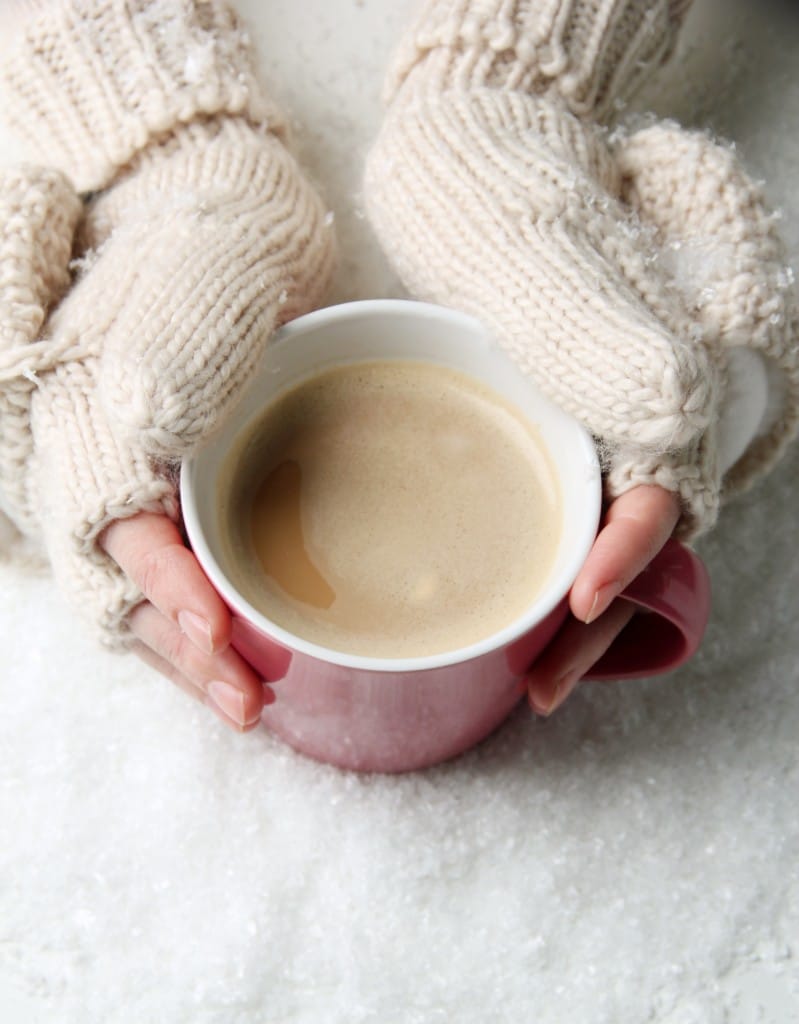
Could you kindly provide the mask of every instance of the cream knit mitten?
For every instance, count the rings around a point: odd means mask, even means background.
[[[783,245],[776,229],[776,218],[768,212],[761,189],[747,176],[731,148],[717,144],[700,132],[689,132],[672,123],[653,124],[618,139],[615,151],[622,174],[622,197],[644,223],[655,228],[659,254],[693,321],[701,326],[703,343],[723,372],[728,354],[743,348],[762,356],[780,407],[769,415],[746,452],[724,475],[723,492],[728,495],[744,489],[775,464],[795,435],[799,421],[799,313],[792,269],[786,265]],[[624,469],[620,468],[617,487],[624,487]],[[638,481],[634,475],[629,478],[630,486]],[[641,463],[632,472],[642,473]]]
[[[743,344],[756,347],[785,379],[783,417],[731,473],[738,487],[776,456],[795,427],[797,403],[795,300],[772,226],[758,193],[726,150],[668,124],[625,136],[604,126],[622,100],[671,53],[687,2],[677,0],[426,0],[396,57],[387,85],[387,117],[367,163],[365,194],[374,230],[412,293],[462,309],[485,321],[503,347],[540,388],[594,433],[606,462],[608,495],[614,497],[638,483],[657,483],[681,495],[684,511],[679,533],[687,538],[713,525],[721,489],[714,432],[725,381],[724,347]],[[726,256],[705,274],[701,295],[692,294],[670,260],[681,238],[717,239]]]
[[[125,640],[125,615],[142,598],[96,544],[99,535],[112,519],[156,509],[178,518],[174,473],[176,460],[207,433],[230,408],[275,326],[319,303],[332,269],[332,239],[323,204],[284,145],[284,124],[256,81],[248,40],[225,0],[57,0],[26,18],[2,68],[7,117],[48,171],[25,166],[3,177],[0,310],[0,502],[21,531],[41,539],[59,581],[113,644]]]

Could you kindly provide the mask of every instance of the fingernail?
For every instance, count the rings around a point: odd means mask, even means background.
[[[588,625],[605,612],[612,602],[622,592],[622,585],[617,581],[613,581],[602,586],[596,591],[591,608],[584,621]]]
[[[226,716],[242,727],[252,723],[253,719],[247,720],[245,713],[245,702],[243,692],[227,682],[221,681],[212,681],[208,684],[207,691],[208,697]]]
[[[570,670],[559,677],[554,683],[548,680],[538,684],[532,681],[528,687],[528,702],[535,713],[543,717],[549,717],[569,696],[579,681],[580,673]]]
[[[177,620],[181,631],[198,647],[206,653],[213,653],[213,643],[210,624],[199,615],[191,611],[183,610],[178,613]]]

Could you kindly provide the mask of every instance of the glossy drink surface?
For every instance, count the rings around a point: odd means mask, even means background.
[[[503,398],[464,373],[432,364],[400,360],[343,365],[312,376],[277,397],[231,454],[233,473],[219,497],[236,584],[247,600],[278,625],[312,642],[334,650],[385,658],[414,657],[458,649],[495,633],[523,613],[547,582],[562,528],[561,496],[551,457],[535,429]]]

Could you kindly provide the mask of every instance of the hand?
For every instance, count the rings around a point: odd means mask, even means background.
[[[606,494],[615,498],[639,485],[659,486],[681,495],[680,540],[695,536],[714,525],[722,495],[747,486],[777,459],[799,427],[799,364],[795,352],[799,313],[784,252],[762,194],[729,149],[668,122],[608,133],[601,123],[672,49],[685,5],[662,0],[622,0],[508,4],[500,0],[425,0],[396,54],[386,85],[387,114],[367,161],[363,195],[374,230],[410,293],[477,316],[523,372],[553,400],[587,427],[603,449]],[[754,349],[767,360],[776,414],[721,481],[716,432],[728,382],[727,350],[739,346]]]
[[[100,544],[144,595],[145,600],[132,611],[128,620],[130,630],[136,638],[133,649],[141,658],[191,696],[210,708],[228,725],[240,732],[250,731],[258,725],[262,708],[274,700],[274,693],[261,682],[250,666],[230,647],[231,619],[226,607],[205,576],[194,556],[185,546],[176,525],[163,514],[141,513],[131,518],[114,522],[101,535]]]
[[[26,135],[44,165],[4,169],[0,175],[0,424],[0,505],[21,532],[39,542],[63,591],[108,647],[126,647],[134,636],[146,658],[244,729],[254,722],[264,700],[259,681],[229,648],[230,619],[167,518],[179,522],[179,502],[171,469],[228,412],[276,325],[317,305],[331,273],[333,245],[325,204],[283,143],[285,123],[258,82],[253,54],[231,8],[192,2],[177,5],[166,48],[156,20],[136,18],[130,7],[93,0],[87,7],[102,12],[104,29],[99,39],[90,16],[75,16],[72,4],[55,4],[52,17],[27,17],[0,63],[8,123]],[[198,38],[209,45],[201,83],[187,71]],[[52,89],[69,65],[73,90]]]
[[[138,17],[128,6],[91,2],[78,18],[71,5],[32,0],[14,7],[12,44],[0,56],[6,120],[24,135],[44,166],[13,168],[0,174],[0,423],[0,504],[23,533],[41,542],[62,588],[109,646],[126,646],[132,638],[142,657],[241,731],[253,727],[271,694],[230,646],[231,617],[179,537],[179,504],[169,469],[230,409],[275,326],[319,302],[332,268],[332,239],[325,205],[283,144],[285,122],[259,84],[252,52],[232,10],[223,4],[177,4],[166,43],[157,19]],[[204,48],[202,82],[189,72],[198,39]],[[102,13],[103,31],[98,37],[92,14]],[[52,87],[63,78],[69,67],[69,90]]]
[[[583,567],[573,585],[570,595],[571,616],[534,666],[528,678],[528,700],[535,713],[547,716],[559,707],[573,691],[581,678],[607,650],[635,612],[632,604],[616,598],[648,565],[672,534],[679,519],[680,508],[677,496],[657,486],[639,486],[625,493],[609,505],[603,526]]]

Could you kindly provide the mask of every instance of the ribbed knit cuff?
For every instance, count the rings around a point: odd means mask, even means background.
[[[65,172],[80,192],[102,189],[133,155],[147,146],[150,140],[194,119],[225,113],[241,115],[280,134],[285,122],[257,82],[249,37],[226,0],[55,0],[43,11],[32,10],[19,29],[3,64],[1,81],[6,93],[5,119],[38,159]]]
[[[604,119],[613,114],[614,106],[646,79],[671,54],[689,0],[426,0],[397,53],[386,84],[386,99],[390,103],[406,82],[426,90],[440,91],[484,86],[537,93],[552,89],[559,93],[572,113]]]
[[[28,484],[28,465],[33,448],[29,417],[31,395],[37,385],[37,379],[29,364],[29,358],[50,309],[58,300],[68,285],[74,231],[82,210],[82,204],[65,178],[56,171],[25,166],[0,170],[0,352],[0,508],[6,512],[22,532],[30,533],[36,518],[30,499]]]
[[[31,492],[36,500],[44,545],[59,586],[73,605],[110,646],[116,646],[125,630],[123,623],[127,613],[144,598],[97,543],[102,531],[113,521],[130,517],[142,511],[164,513],[177,522],[180,512],[173,480],[135,448],[117,440],[96,400],[96,361],[91,361],[62,363],[45,377],[32,399],[31,423],[36,448],[31,471]]]
[[[51,565],[62,592],[94,638],[107,649],[118,651],[127,650],[134,640],[127,621],[131,611],[144,601],[144,596],[115,563],[97,547],[88,558],[65,546],[61,546],[56,553],[50,548]]]
[[[717,460],[717,446],[713,427],[696,444],[680,452],[652,455],[648,455],[639,450],[619,451],[611,458],[609,470],[605,477],[605,489],[607,497],[613,500],[636,486],[655,485],[676,494],[680,499],[681,515],[674,535],[684,541],[692,541],[712,528],[717,521],[721,499],[720,475]]]

